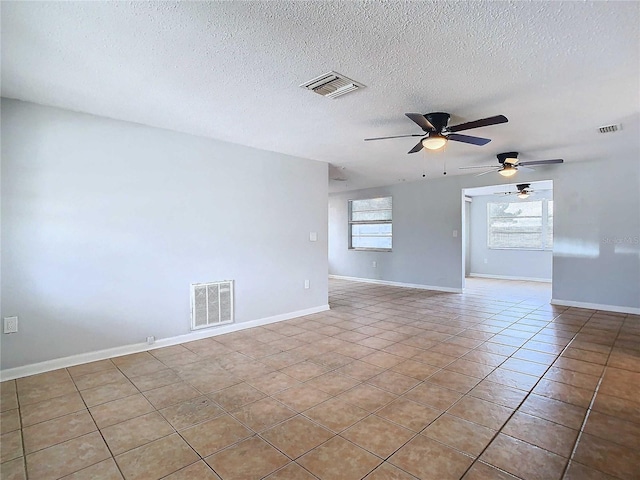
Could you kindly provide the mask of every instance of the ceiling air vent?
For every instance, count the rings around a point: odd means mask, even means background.
[[[300,86],[326,97],[335,98],[364,87],[364,85],[348,78],[336,72],[332,71],[301,84]]]
[[[612,124],[610,125],[602,126],[598,129],[600,133],[612,133],[622,129],[622,125],[620,124]]]

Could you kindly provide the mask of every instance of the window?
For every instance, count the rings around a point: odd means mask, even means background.
[[[540,200],[540,201],[492,203],[488,203],[488,247],[494,249],[530,249],[551,250],[553,245],[553,200]]]
[[[349,201],[349,248],[360,250],[383,250],[390,251],[392,248],[392,197],[377,198]]]

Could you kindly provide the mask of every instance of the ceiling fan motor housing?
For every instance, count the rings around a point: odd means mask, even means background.
[[[431,113],[428,113],[423,116],[432,124],[435,130],[427,130],[423,129],[424,131],[431,132],[435,131],[437,133],[441,133],[443,129],[447,126],[450,116],[450,114],[442,112],[435,112]]]
[[[507,158],[508,159],[514,159],[517,161],[518,156],[518,152],[504,152],[506,153],[501,153],[497,154],[497,156],[499,163],[505,165],[505,161],[507,164],[513,163],[517,163],[516,162],[506,162]]]

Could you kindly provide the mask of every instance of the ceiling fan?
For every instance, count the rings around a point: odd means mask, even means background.
[[[517,187],[517,191],[513,192],[495,192],[496,195],[502,195],[500,194],[509,195],[517,195],[519,198],[524,199],[528,198],[532,194],[534,193],[534,190],[530,188],[530,184],[519,184],[515,186]]]
[[[518,157],[518,152],[507,152],[503,153],[497,154],[499,165],[497,166],[492,165],[461,167],[458,168],[462,169],[489,168],[490,170],[481,173],[476,176],[483,175],[497,171],[501,176],[509,177],[515,174],[519,170],[534,170],[526,167],[537,165],[558,164],[563,163],[564,159],[555,159],[519,162]]]
[[[411,113],[405,113],[405,115],[419,126],[426,133],[370,138],[365,139],[365,141],[377,140],[406,137],[424,137],[407,153],[415,153],[425,148],[431,150],[436,150],[443,147],[449,140],[478,145],[484,145],[490,142],[490,139],[459,134],[455,132],[509,122],[508,119],[503,115],[494,116],[453,126],[447,126],[451,114],[440,112],[434,112],[425,114]]]

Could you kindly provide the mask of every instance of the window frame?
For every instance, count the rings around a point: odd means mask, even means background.
[[[383,196],[363,198],[348,200],[348,249],[355,251],[366,251],[391,252],[393,247],[393,234],[392,230],[393,220],[393,203],[392,196],[388,195],[389,196]],[[381,224],[387,224],[391,226],[391,234],[380,236],[391,239],[391,248],[371,247],[353,247],[353,225],[379,225]],[[390,211],[390,218],[387,220],[352,220],[353,206],[353,202],[372,200],[377,200],[379,199],[389,199],[391,206],[389,209],[384,209],[368,210],[372,212],[379,211]]]
[[[487,202],[487,215],[486,219],[487,237],[487,248],[491,250],[509,250],[532,251],[553,251],[553,223],[549,224],[549,202],[551,202],[551,211],[553,212],[554,206],[553,199],[541,198],[543,199],[534,199],[517,201],[491,201]],[[490,213],[491,205],[508,203],[509,204],[533,203],[534,202],[541,202],[541,216],[540,247],[497,247],[491,245],[491,217]],[[548,242],[549,236],[549,229],[551,229],[551,243]]]

